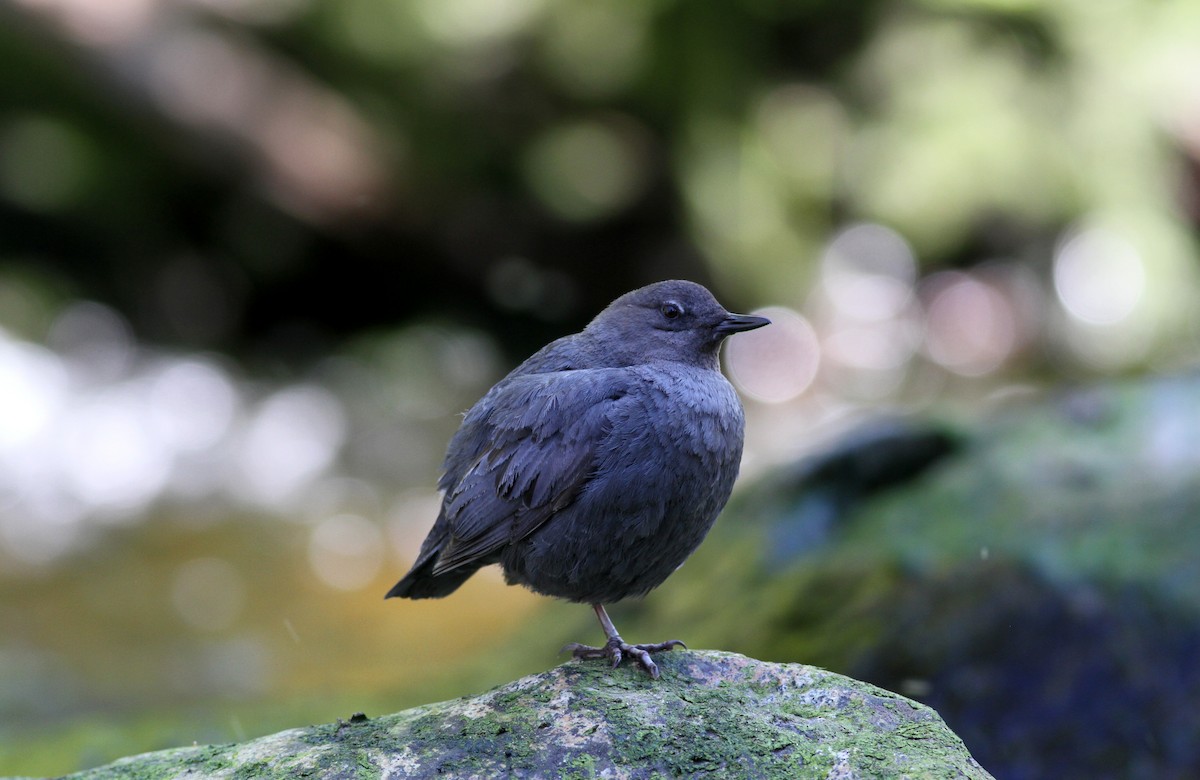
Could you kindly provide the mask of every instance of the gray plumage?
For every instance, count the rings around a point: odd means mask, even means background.
[[[524,585],[539,593],[593,605],[610,639],[604,650],[575,646],[577,656],[605,655],[618,664],[623,651],[632,652],[654,677],[658,671],[641,648],[660,649],[664,647],[624,645],[600,605],[643,594],[661,584],[700,544],[730,495],[742,455],[744,420],[742,407],[732,387],[719,371],[718,348],[726,335],[766,325],[765,318],[729,314],[703,286],[683,281],[665,281],[618,297],[580,333],[554,340],[517,367],[475,404],[450,442],[439,486],[444,493],[442,508],[411,569],[386,596],[429,599],[450,594],[482,566],[500,562],[507,583]]]

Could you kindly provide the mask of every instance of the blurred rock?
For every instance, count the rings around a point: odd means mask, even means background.
[[[925,777],[990,778],[933,710],[886,691],[814,667],[765,663],[729,653],[677,651],[661,655],[662,678],[655,683],[635,668],[609,669],[605,664],[572,662],[476,696],[424,706],[371,720],[359,715],[337,723],[290,730],[241,744],[182,748],[137,756],[72,776],[78,780],[100,780],[152,774],[156,777],[365,777],[581,777],[724,776],[808,778],[870,778]]]

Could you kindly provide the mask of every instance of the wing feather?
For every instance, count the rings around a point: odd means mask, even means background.
[[[597,452],[610,432],[612,415],[628,392],[632,377],[626,369],[591,369],[515,376],[497,386],[469,412],[451,447],[441,485],[446,492],[443,507],[448,534],[433,570],[435,575],[490,557],[506,545],[528,535],[574,501],[593,474]]]

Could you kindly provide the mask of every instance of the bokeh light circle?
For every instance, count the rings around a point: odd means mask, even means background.
[[[351,514],[340,514],[322,521],[313,529],[309,545],[309,560],[313,571],[322,582],[331,588],[347,591],[358,590],[370,584],[378,574],[384,561],[385,542],[382,531],[376,524],[360,516]]]
[[[754,315],[766,317],[772,321],[771,325],[730,338],[726,347],[726,364],[731,377],[741,390],[754,399],[768,403],[781,403],[797,397],[811,385],[816,377],[820,361],[819,341],[813,328],[803,316],[790,308],[774,306],[756,310]]]

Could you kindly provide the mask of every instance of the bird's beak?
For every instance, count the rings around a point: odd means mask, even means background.
[[[717,335],[723,337],[735,333],[747,331],[762,327],[771,323],[769,319],[759,316],[735,314],[729,314],[715,326],[714,330]]]

